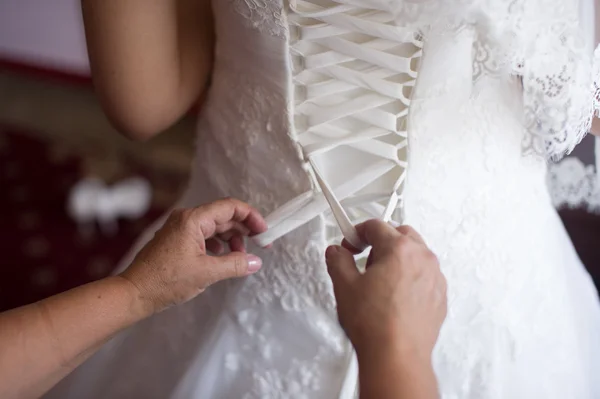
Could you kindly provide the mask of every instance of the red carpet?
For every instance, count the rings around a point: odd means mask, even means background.
[[[152,209],[142,220],[120,223],[120,231],[114,236],[108,237],[98,234],[86,239],[79,235],[77,226],[66,214],[65,208],[68,191],[79,180],[83,162],[81,158],[65,155],[59,157],[51,150],[53,146],[32,137],[20,134],[14,130],[0,128],[0,255],[0,311],[35,301],[107,275],[114,267],[143,229],[162,213],[164,209]]]

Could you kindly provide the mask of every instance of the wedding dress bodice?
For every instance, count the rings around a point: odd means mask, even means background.
[[[284,54],[288,76],[285,111],[290,112],[287,130],[291,140],[296,144],[303,167],[311,177],[312,187],[291,199],[268,217],[270,230],[254,240],[261,245],[268,244],[326,211],[331,213],[329,235],[333,241],[339,238],[335,233],[340,228],[346,239],[358,248],[364,248],[352,225],[372,217],[401,222],[402,192],[406,178],[410,101],[419,73],[423,42],[431,42],[433,37],[446,37],[444,45],[456,40],[465,42],[463,72],[469,73],[471,81],[462,82],[458,75],[441,72],[455,81],[458,90],[470,90],[481,77],[499,77],[510,84],[513,75],[520,74],[523,87],[522,98],[523,150],[546,156],[559,156],[572,149],[587,131],[592,113],[594,90],[590,56],[577,29],[578,8],[576,2],[528,1],[479,1],[465,0],[446,2],[429,1],[415,2],[372,0],[297,0],[286,4],[264,1],[246,1],[237,4],[238,10],[245,6],[250,20],[257,28],[285,40]],[[471,31],[471,35],[463,36],[461,31]],[[268,11],[275,20],[267,21]]]
[[[562,232],[545,189],[545,157],[562,154],[576,144],[591,113],[588,105],[574,111],[569,106],[592,101],[590,66],[582,54],[578,65],[567,55],[563,76],[538,66],[535,56],[526,66],[517,61],[534,36],[511,42],[520,53],[491,52],[492,38],[482,40],[484,22],[474,20],[456,25],[456,13],[443,6],[446,28],[433,30],[415,21],[429,14],[411,9],[405,28],[397,27],[398,13],[385,5],[403,2],[370,0],[284,2],[277,0],[230,0],[214,3],[217,32],[216,61],[211,91],[200,119],[198,154],[187,198],[198,202],[200,193],[230,195],[245,199],[269,215],[270,231],[256,239],[260,245],[276,240],[275,255],[269,255],[272,265],[237,292],[235,309],[253,324],[260,321],[271,327],[260,330],[243,326],[248,335],[263,342],[278,328],[251,307],[255,304],[278,304],[286,311],[311,313],[310,327],[326,344],[317,345],[303,355],[281,352],[293,366],[286,371],[271,369],[258,374],[256,397],[303,397],[297,392],[322,392],[316,373],[326,374],[323,360],[344,357],[343,335],[335,327],[334,302],[320,258],[326,242],[339,241],[340,226],[348,239],[357,240],[349,224],[374,216],[415,225],[438,255],[449,281],[452,310],[434,361],[447,398],[510,397],[510,391],[494,393],[502,379],[511,380],[512,375],[503,374],[498,362],[512,362],[511,351],[526,348],[524,358],[534,358],[542,343],[557,349],[546,355],[551,359],[539,375],[557,374],[556,383],[537,389],[548,397],[584,397],[569,387],[586,376],[572,374],[573,363],[561,361],[573,347],[556,341],[556,336],[543,337],[549,329],[577,341],[570,326],[557,325],[544,314],[561,314],[556,320],[570,318],[560,301],[566,294],[559,281],[563,272],[554,267],[537,270],[551,259],[565,258]],[[257,354],[232,353],[230,359],[238,371],[245,357],[247,370],[262,370],[273,348]],[[523,323],[528,319],[540,327],[525,340]],[[569,22],[572,3],[555,3]],[[294,389],[282,382],[291,377],[305,382]],[[509,3],[461,1],[472,9],[479,3],[505,5]],[[543,290],[556,287],[557,297],[548,299]],[[585,92],[564,104],[565,94]],[[534,274],[539,284],[524,287]],[[525,32],[512,27],[506,36]],[[497,347],[493,352],[485,349],[492,340]],[[474,13],[470,16],[485,19],[486,13]],[[273,339],[265,348],[282,344]],[[565,392],[554,388],[561,382]],[[524,313],[513,314],[520,305]]]

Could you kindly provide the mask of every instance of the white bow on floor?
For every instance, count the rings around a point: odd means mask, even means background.
[[[104,234],[113,234],[117,232],[118,228],[117,220],[121,218],[136,219],[144,215],[150,209],[152,193],[150,184],[143,178],[132,178],[124,180],[112,186],[108,186],[101,180],[94,178],[89,178],[80,181],[72,188],[68,198],[67,211],[70,217],[77,222],[82,232],[88,234],[93,232],[96,221]]]

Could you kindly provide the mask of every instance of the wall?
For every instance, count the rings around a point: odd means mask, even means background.
[[[0,59],[26,63],[36,67],[54,69],[69,73],[86,74],[89,70],[79,3],[79,0],[0,0]]]

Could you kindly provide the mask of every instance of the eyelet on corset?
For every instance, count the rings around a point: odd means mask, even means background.
[[[296,41],[301,40],[302,36],[301,28],[299,26],[295,25],[290,25],[288,30],[289,32],[289,40],[292,41]]]
[[[297,84],[295,85],[294,86],[294,102],[296,106],[297,106],[303,103],[307,100],[307,87],[301,84]]]
[[[298,73],[306,69],[306,65],[304,56],[298,53],[296,54],[290,54],[290,61],[292,68],[293,73]]]
[[[308,118],[306,115],[299,114],[295,114],[293,118],[294,122],[294,130],[297,136],[298,135],[299,135],[305,132],[306,132],[309,127],[309,123]]]

